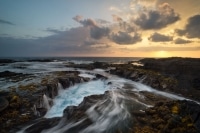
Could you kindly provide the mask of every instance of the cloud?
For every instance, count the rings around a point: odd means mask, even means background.
[[[133,36],[126,32],[119,31],[117,34],[113,33],[110,35],[110,39],[116,43],[119,44],[134,44],[141,41],[142,40],[140,35],[137,33],[136,32]]]
[[[0,24],[1,24],[14,25],[16,25],[14,23],[4,20],[0,19]]]
[[[122,11],[118,8],[114,6],[110,6],[109,9],[111,11],[120,12]]]
[[[200,15],[196,15],[191,17],[188,19],[188,22],[183,30],[179,29],[176,29],[176,33],[181,36],[183,36],[183,35],[189,38],[200,38]]]
[[[76,28],[72,28],[69,30],[61,31],[46,37],[42,37],[34,39],[27,39],[8,37],[0,37],[0,56],[4,57],[7,56],[38,56],[65,55],[70,55],[81,54],[85,53],[85,54],[89,53],[93,51],[89,46],[84,45],[84,40],[90,36],[90,32],[88,28],[84,27],[78,27]]]
[[[112,16],[114,22],[122,22],[124,20],[122,18],[114,14]]]
[[[111,23],[109,21],[102,19],[96,19],[96,22],[101,25],[107,24]]]
[[[92,37],[94,39],[100,39],[105,36],[108,36],[110,32],[110,29],[106,27],[100,27],[96,21],[92,19],[82,19],[82,17],[78,16],[74,17],[73,19],[81,24],[85,27],[89,27],[90,29],[90,37]]]
[[[179,20],[180,19],[179,14],[175,13],[174,9],[167,3],[164,3],[160,5],[157,10],[150,10],[144,9],[135,20],[132,21],[142,29],[146,30],[155,29],[160,29],[166,27],[166,26],[175,22]]]
[[[178,37],[175,41],[174,39],[174,43],[177,44],[185,44],[193,42],[192,41],[179,38]]]
[[[81,24],[86,27],[93,26],[97,26],[97,22],[96,24],[95,20],[91,19],[82,19],[82,17],[78,15],[73,18],[73,19]]]
[[[148,39],[154,42],[163,42],[172,41],[173,39],[173,37],[171,36],[162,35],[162,34],[155,32],[155,33],[151,35]]]
[[[58,33],[63,32],[63,31],[56,29],[48,28],[44,30],[44,31],[52,33]]]
[[[78,22],[79,22],[84,18],[82,16],[78,15],[72,18],[74,19],[74,20]]]
[[[105,36],[108,36],[110,32],[109,28],[103,27],[99,27],[95,26],[91,28],[90,31],[90,36],[95,39],[100,39]]]
[[[27,39],[21,38],[5,37],[0,37],[0,57],[9,57],[13,56],[14,57],[19,56],[23,57],[24,56],[76,56],[87,55],[91,54],[96,55],[106,52],[110,46],[106,42],[110,40],[101,41],[103,40],[97,40],[90,38],[90,28],[86,27],[75,27],[77,28],[72,28],[64,31],[60,31],[56,29],[53,29],[47,28],[47,31],[55,33],[53,34],[45,37],[41,37],[33,39],[29,38]],[[98,31],[102,31],[99,29],[94,29],[96,30],[92,31],[93,35],[91,36],[98,38],[104,35],[103,33],[104,31],[100,32]]]
[[[162,46],[152,46],[150,47],[139,47],[135,49],[131,50],[134,51],[134,50],[137,51],[151,52],[158,51],[169,51],[167,52],[172,51],[200,51],[200,47],[187,47],[183,46],[177,47],[168,47],[164,46],[166,47]]]

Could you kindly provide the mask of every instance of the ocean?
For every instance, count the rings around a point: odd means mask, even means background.
[[[131,61],[137,61],[143,58],[138,57],[12,57],[2,58],[1,56],[0,61],[0,90],[6,90],[11,87],[13,86],[17,86],[19,84],[27,84],[31,82],[37,82],[41,79],[40,78],[44,77],[49,74],[48,73],[52,72],[61,71],[70,71],[75,69],[73,68],[66,67],[66,64],[70,63],[79,64],[89,64],[95,62],[104,62],[114,64],[122,64],[127,63]],[[29,78],[28,79],[21,80],[18,82],[12,80],[7,77],[6,79],[3,75],[5,71],[16,73],[29,74],[33,75],[34,77],[33,79]]]
[[[119,63],[117,62],[122,63],[124,63],[130,61],[137,61],[144,58],[145,57],[0,57],[0,61],[2,59],[8,59],[18,61],[29,61],[36,60],[34,61],[41,60],[58,61],[67,61],[74,62],[72,61],[76,62],[80,61],[81,62],[104,62]]]

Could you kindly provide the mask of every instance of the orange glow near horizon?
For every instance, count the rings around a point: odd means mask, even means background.
[[[155,57],[170,57],[170,56],[167,51],[157,51],[159,52],[155,52]]]
[[[175,57],[185,57],[196,58],[200,58],[200,51],[153,51],[145,52],[139,51],[141,52],[137,51],[135,51],[131,53],[118,53],[108,54],[104,54],[105,58],[106,56],[109,57],[147,57],[160,58]]]

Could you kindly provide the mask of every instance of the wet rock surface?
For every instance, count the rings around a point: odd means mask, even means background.
[[[42,79],[40,84],[35,83],[31,83],[23,85],[20,85],[15,88],[10,88],[10,91],[1,91],[0,94],[0,127],[0,132],[3,133],[7,133],[10,129],[14,132],[18,131],[17,130],[17,126],[20,125],[24,124],[30,121],[41,117],[45,115],[47,109],[44,105],[44,101],[43,97],[44,95],[48,97],[50,99],[48,100],[50,107],[52,104],[52,99],[56,96],[57,96],[59,90],[58,83],[60,83],[63,89],[66,89],[71,86],[77,83],[86,82],[90,80],[91,79],[80,77],[78,76],[79,72],[75,71],[64,71],[60,72],[54,72],[50,75],[47,76]],[[18,74],[11,72],[3,72],[4,75],[0,75],[3,77],[10,77],[18,75]],[[19,75],[23,77],[21,74]]]
[[[116,66],[116,69],[109,71],[113,74],[130,79],[134,81],[141,82],[150,86],[156,89],[163,91],[174,92],[172,93],[180,94],[186,97],[200,101],[200,91],[198,88],[200,81],[199,83],[200,74],[199,76],[200,66],[200,60],[198,59],[193,59],[173,58],[168,58],[164,59],[144,59],[140,61],[144,63],[144,66],[138,67],[136,67],[130,64],[127,64]]]
[[[5,133],[9,132],[14,133],[25,126],[33,124],[25,130],[27,133],[46,132],[53,132],[57,131],[65,133],[70,132],[76,133],[81,132],[90,133],[109,133],[159,133],[200,133],[200,105],[191,101],[173,101],[170,99],[147,91],[133,92],[128,90],[132,88],[128,84],[123,87],[124,91],[118,92],[106,91],[104,94],[85,97],[83,101],[77,106],[68,106],[63,112],[63,117],[47,118],[40,118],[46,114],[47,109],[44,105],[43,95],[47,96],[50,107],[53,104],[52,101],[58,94],[58,82],[65,89],[78,83],[90,81],[90,79],[88,78],[79,77],[79,71],[63,71],[59,72],[54,72],[43,78],[39,84],[32,83],[24,85],[20,85],[16,88],[11,88],[9,92],[1,91],[0,94],[0,132]],[[162,91],[172,92],[200,101],[199,82],[199,59],[193,59],[171,58],[169,59],[145,59],[140,61],[145,64],[142,66],[133,66],[131,63],[127,64],[110,64],[98,62],[91,64],[68,64],[65,66],[91,70],[95,68],[101,68],[105,69],[110,73],[138,82],[140,82]],[[26,75],[5,71],[0,74],[4,78],[16,77],[20,74],[20,77],[26,77]],[[96,79],[106,79],[103,75],[96,74]],[[104,123],[106,119],[109,115],[113,115],[112,119],[109,119],[109,123]],[[107,126],[107,130],[101,129],[102,123]],[[99,126],[98,130],[93,130],[91,126]],[[117,115],[116,111],[120,111],[124,117]],[[32,60],[37,61],[45,62],[49,60]],[[117,93],[118,98],[116,101],[114,93]],[[112,81],[107,84],[112,86]],[[147,104],[142,106],[140,102]],[[131,99],[136,99],[139,101],[129,100]],[[126,93],[125,97],[121,97],[125,93]],[[150,105],[153,107],[148,107],[145,105]],[[139,94],[143,95],[142,99]],[[92,110],[96,113],[91,112]]]
[[[90,108],[92,106],[98,101],[105,99],[105,95],[91,95],[93,96],[85,97],[82,103],[78,106],[68,106],[63,112],[63,117],[55,118],[57,119],[53,118],[43,119],[43,120],[26,129],[25,131],[28,133],[42,132],[42,131],[46,130],[46,132],[53,132],[57,130],[63,132],[72,132],[76,133],[89,126],[92,122],[86,114],[86,110]],[[77,124],[74,124],[79,121],[81,120],[81,122]],[[70,124],[73,124],[73,126],[70,126]],[[69,127],[67,126],[69,123]],[[42,125],[44,126],[41,126]]]
[[[29,74],[19,73],[8,71],[2,71],[4,72],[0,72],[0,81],[3,80],[1,81],[8,82],[17,83],[18,82],[27,80],[26,81],[36,78],[35,77],[33,74]]]
[[[129,117],[125,117],[126,119],[121,118],[122,121],[117,121],[118,120],[113,118],[112,124],[111,123],[107,123],[108,128],[105,131],[104,128],[100,129],[95,129],[95,130],[90,128],[91,125],[99,124],[99,128],[100,128],[101,124],[98,120],[99,118],[103,120],[107,118],[101,117],[97,117],[106,110],[102,110],[110,105],[110,100],[109,92],[105,92],[105,94],[99,95],[95,95],[89,96],[84,98],[83,102],[78,106],[70,106],[66,108],[63,112],[63,117],[59,118],[53,118],[45,119],[24,130],[28,133],[42,132],[43,131],[48,132],[52,132],[57,131],[65,133],[70,132],[76,133],[81,132],[94,132],[101,133],[99,132],[105,133],[109,132],[110,133],[120,133],[124,132],[129,133],[156,133],[160,132],[171,133],[198,133],[200,130],[199,124],[200,120],[199,113],[200,115],[200,106],[194,102],[188,101],[169,101],[157,102],[154,107],[148,108],[143,107],[134,102],[130,102],[126,101],[129,108],[129,113],[130,111]],[[91,109],[95,110],[97,114],[93,115],[90,111]],[[117,126],[113,127],[111,125],[116,122],[117,122]],[[111,107],[107,114],[113,111]],[[95,103],[103,103],[103,107],[99,104]]]

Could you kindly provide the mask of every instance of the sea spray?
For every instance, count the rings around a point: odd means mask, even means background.
[[[76,84],[73,86],[72,86],[65,90],[60,91],[60,93],[55,97],[53,101],[54,105],[51,108],[46,114],[45,116],[46,118],[59,117],[63,115],[63,110],[68,106],[75,105],[76,107],[79,103],[80,104],[84,97],[89,96],[95,94],[102,94],[107,90],[110,88],[106,85],[105,81],[101,80],[95,80],[97,81],[92,81],[84,83]]]

